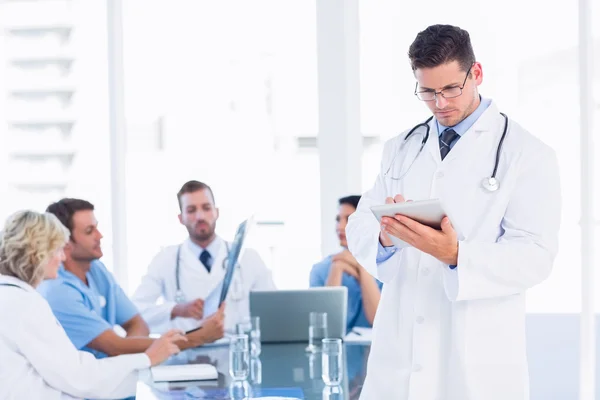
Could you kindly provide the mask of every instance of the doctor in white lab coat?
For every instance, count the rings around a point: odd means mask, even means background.
[[[175,342],[186,339],[179,333],[172,330],[154,343],[143,353],[97,359],[90,353],[77,350],[53,314],[48,303],[35,289],[43,279],[56,279],[60,264],[64,259],[63,247],[69,239],[69,232],[53,214],[22,211],[8,218],[0,237],[0,400],[40,399],[52,400],[82,398],[95,399],[114,399],[127,397],[135,395],[138,378],[138,371],[160,363],[180,351]]]
[[[493,102],[479,96],[478,88],[483,78],[482,66],[475,59],[467,32],[456,27],[436,25],[420,32],[410,48],[409,54],[417,83],[415,93],[434,113],[434,118],[416,131],[404,144],[407,131],[387,142],[384,149],[380,172],[372,188],[363,195],[357,211],[351,216],[346,230],[349,248],[360,264],[385,284],[374,323],[373,342],[361,399],[432,400],[525,400],[529,398],[528,373],[525,338],[525,294],[528,289],[546,279],[551,271],[557,248],[560,214],[560,192],[557,162],[554,151],[511,120],[505,120]],[[370,211],[372,205],[440,198],[448,217],[443,219],[441,232],[404,217],[383,218],[381,226]],[[500,151],[496,176],[500,184],[496,191],[487,178],[491,176],[506,121],[507,131]],[[429,137],[420,152],[421,144],[426,135],[429,128]]]
[[[153,333],[161,333],[173,327],[186,331],[200,326],[205,316],[204,301],[216,288],[218,292],[225,273],[224,263],[231,245],[215,233],[219,210],[215,205],[213,193],[210,187],[204,183],[196,181],[189,181],[183,185],[178,194],[178,198],[181,211],[179,217],[181,224],[187,228],[190,237],[181,244],[167,247],[157,254],[150,264],[147,272],[132,298]],[[254,249],[245,249],[236,267],[225,303],[225,332],[234,332],[237,323],[249,318],[249,292],[257,290],[275,290],[271,272]]]

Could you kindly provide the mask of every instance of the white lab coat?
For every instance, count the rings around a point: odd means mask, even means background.
[[[167,247],[157,254],[150,264],[147,272],[132,298],[153,333],[162,333],[173,328],[181,329],[185,331],[201,326],[201,321],[189,318],[177,318],[171,321],[171,312],[176,303],[176,261],[178,245]],[[249,292],[260,290],[275,290],[271,272],[254,249],[244,249],[233,277],[226,300],[225,313],[225,331],[234,332],[236,324],[249,317]],[[180,272],[180,284],[186,302],[196,299],[205,299],[223,280],[225,271],[222,266],[227,254],[227,246],[222,238],[215,238],[221,242],[218,247],[218,254],[209,273],[185,242],[181,245]]]
[[[504,125],[504,120],[494,102],[456,144],[445,159],[441,162],[436,123],[432,120],[430,138],[407,176],[399,182],[383,176],[407,131],[386,143],[379,175],[373,187],[364,194],[356,211],[350,218],[346,231],[350,250],[361,265],[385,284],[374,324],[373,342],[361,399],[433,400],[525,400],[529,398],[528,372],[525,343],[525,291],[548,277],[557,251],[560,214],[560,195],[558,165],[554,152],[512,120],[504,143],[498,173],[501,188],[495,193],[486,192],[481,185],[482,179],[491,175],[497,147]],[[384,203],[386,197],[401,194],[407,199],[418,200],[440,198],[459,237],[458,267],[453,270],[431,256],[411,247],[401,249],[380,265],[376,264],[380,226],[370,210],[370,206]],[[406,168],[416,153],[422,138],[421,133],[397,156],[395,168]]]
[[[0,400],[40,399],[49,400],[83,398],[92,399],[119,399],[135,395],[139,370],[150,367],[150,359],[144,354],[125,355],[97,360],[90,352],[77,351],[54,316],[46,300],[32,287],[16,278],[0,275],[0,284],[12,284],[20,287],[0,285]]]

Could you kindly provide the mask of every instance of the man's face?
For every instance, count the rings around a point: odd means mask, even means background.
[[[190,193],[184,193],[180,199],[182,212],[179,216],[180,222],[186,227],[191,238],[201,242],[207,241],[213,238],[215,234],[216,224],[219,214],[218,209],[215,205],[211,194],[207,188]]]
[[[347,242],[345,230],[348,222],[348,218],[356,209],[352,205],[346,204],[341,204],[338,210],[338,214],[336,218],[336,231],[341,246],[347,249]]]
[[[440,92],[441,90],[456,87],[460,87],[464,84],[462,94],[457,97],[451,98],[444,98],[441,94],[437,94],[435,100],[429,101],[424,101],[435,116],[438,122],[444,126],[448,127],[452,127],[458,124],[474,111],[477,107],[479,97],[477,87],[482,83],[483,75],[480,63],[474,63],[465,82],[466,72],[461,69],[458,61],[454,61],[432,68],[423,68],[415,70],[415,76],[418,83],[416,92],[431,91]]]
[[[102,257],[103,253],[101,247],[101,240],[103,236],[98,229],[98,223],[92,210],[84,210],[75,212],[73,216],[73,228],[71,234],[71,239],[65,249],[66,256],[76,261],[83,261],[88,262]]]

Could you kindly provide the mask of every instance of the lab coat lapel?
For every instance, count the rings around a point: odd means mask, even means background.
[[[27,283],[17,278],[11,276],[5,275],[0,275],[0,285],[6,285],[17,286],[24,290],[28,292],[33,292],[37,293],[36,289],[31,286]]]
[[[497,107],[492,103],[488,108],[474,124],[456,144],[441,164],[445,178],[440,184],[438,196],[442,201],[445,209],[457,232],[459,240],[466,240],[473,237],[484,215],[493,204],[494,199],[501,195],[501,191],[492,195],[481,188],[481,180],[492,173],[498,144],[502,131],[504,118],[499,114]]]
[[[185,294],[189,299],[198,298],[205,298],[210,292],[212,285],[211,276],[204,266],[187,245],[182,245],[182,267],[181,285]]]
[[[426,148],[436,164],[437,166],[442,162],[440,153],[439,140],[438,141],[439,134],[437,124],[434,118],[429,123],[430,130],[430,134],[428,140],[426,144]]]
[[[223,279],[225,271],[223,267],[225,258],[227,257],[227,248],[225,240],[220,239],[222,242],[219,248],[218,253],[215,257],[214,262],[212,266],[210,274],[216,285]]]
[[[187,245],[182,246],[182,254],[185,261],[186,275],[195,278],[191,280],[194,286],[189,288],[194,293],[198,293],[193,298],[206,298],[220,283],[224,276],[223,263],[227,252],[225,243],[222,239],[218,238],[215,240],[221,240],[222,242],[218,249],[213,262],[210,273],[206,269],[200,260],[195,255]],[[183,281],[182,286],[187,285]]]
[[[478,150],[482,144],[481,142],[490,139],[487,133],[495,129],[498,118],[501,117],[496,105],[492,102],[479,118],[475,122],[462,136],[455,144],[443,161],[445,165],[448,164],[459,158],[465,159],[474,152]]]

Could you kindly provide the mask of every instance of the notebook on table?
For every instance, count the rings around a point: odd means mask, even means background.
[[[216,380],[218,377],[217,369],[212,365],[208,364],[187,364],[183,365],[163,365],[152,367],[151,372],[152,378],[154,382],[165,382],[188,381],[211,380]]]

